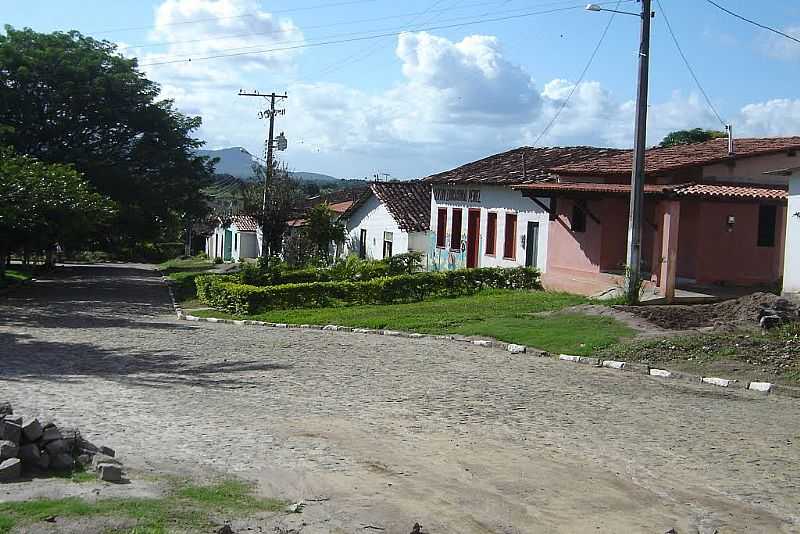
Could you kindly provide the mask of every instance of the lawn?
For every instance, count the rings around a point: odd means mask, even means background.
[[[745,330],[729,332],[689,333],[681,336],[622,341],[598,351],[598,356],[622,360],[647,363],[652,366],[706,376],[717,376],[745,381],[751,380],[773,382],[796,386],[800,385],[800,323],[793,323],[766,333]]]
[[[224,481],[208,486],[185,484],[175,485],[167,495],[159,499],[101,499],[94,502],[88,502],[78,498],[52,499],[39,499],[20,502],[0,503],[0,534],[7,534],[15,528],[40,523],[54,517],[61,519],[91,519],[102,525],[104,519],[122,518],[130,520],[136,526],[122,532],[159,534],[177,530],[183,532],[211,532],[214,527],[212,516],[245,518],[260,512],[277,512],[284,508],[285,502],[272,499],[262,499],[253,495],[251,486],[238,481]]]
[[[0,289],[20,284],[25,281],[30,279],[32,276],[30,269],[17,268],[13,269],[6,269],[4,277],[0,277]]]
[[[192,301],[196,296],[196,288],[194,282],[195,277],[209,272],[214,266],[213,262],[205,258],[195,257],[183,259],[175,259],[169,260],[158,265],[158,267],[169,279],[173,281],[177,300],[180,302]]]
[[[537,291],[487,290],[474,295],[451,298],[431,298],[418,302],[388,305],[367,305],[306,309],[275,310],[262,314],[240,318],[280,323],[325,325],[329,324],[376,329],[389,329],[434,334],[449,334],[491,337],[505,342],[523,344],[551,352],[585,355],[634,334],[633,330],[613,319],[574,313],[541,314],[544,312],[556,312],[568,307],[589,302],[585,297],[564,293]],[[233,316],[217,311],[199,310],[193,315],[229,318]]]

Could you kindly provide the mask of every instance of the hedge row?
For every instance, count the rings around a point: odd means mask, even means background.
[[[386,304],[419,300],[431,295],[441,295],[454,296],[468,294],[487,288],[540,289],[538,270],[526,268],[480,268],[438,272],[426,272],[379,278],[361,282],[341,281],[301,283],[262,287],[238,283],[225,276],[215,275],[200,276],[195,279],[198,297],[207,304],[218,309],[241,315],[260,313],[273,309],[328,306],[338,301],[353,304]]]

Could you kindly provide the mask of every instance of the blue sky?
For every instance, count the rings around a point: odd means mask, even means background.
[[[256,117],[260,102],[235,96],[240,87],[289,92],[286,116],[279,119],[278,130],[285,130],[291,148],[280,156],[293,169],[328,173],[342,177],[361,177],[384,171],[397,178],[420,177],[505,149],[534,142],[570,93],[611,14],[584,11],[581,1],[557,0],[218,0],[82,1],[4,0],[3,22],[40,31],[75,30],[119,43],[124,54],[138,57],[143,69],[184,112],[203,116],[204,124],[198,135],[212,148],[243,146],[256,155],[261,153],[265,127]],[[729,17],[703,0],[661,0],[679,41],[715,106],[738,135],[800,135],[800,45]],[[585,79],[540,145],[586,144],[627,147],[632,143],[633,105],[639,32],[637,18],[617,15]],[[722,128],[703,100],[667,33],[661,8],[654,2],[657,13],[653,25],[648,143],[655,144],[671,129],[697,126]],[[800,3],[790,0],[717,0],[730,9],[800,37]],[[377,39],[207,60],[200,57],[287,47],[401,31],[407,33]],[[559,11],[490,22],[420,31],[429,28],[558,9]],[[637,11],[637,3],[622,1],[619,9]],[[192,63],[156,64],[193,57]]]

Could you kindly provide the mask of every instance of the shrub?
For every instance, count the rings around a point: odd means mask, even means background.
[[[422,263],[424,256],[423,252],[411,251],[410,252],[393,256],[383,260],[387,267],[389,275],[407,274],[411,274],[422,270]]]
[[[198,297],[204,302],[215,308],[242,315],[258,313],[274,309],[319,306],[328,306],[337,302],[356,304],[385,304],[418,300],[435,294],[453,296],[469,294],[488,288],[527,289],[540,289],[538,270],[523,268],[514,269],[494,268],[482,268],[440,272],[427,272],[375,278],[364,281],[318,281],[267,286],[258,286],[241,283],[240,275],[210,275],[200,276],[195,279]]]

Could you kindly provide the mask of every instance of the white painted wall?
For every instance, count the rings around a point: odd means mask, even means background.
[[[257,258],[260,250],[260,241],[256,236],[256,232],[239,232],[235,224],[231,224],[228,229],[232,232],[231,261],[238,262],[240,258]],[[205,253],[212,259],[219,257],[223,259],[224,251],[224,238],[225,230],[222,226],[217,226],[209,237],[206,238]]]
[[[549,221],[549,214],[530,199],[507,186],[463,186],[459,185],[454,188],[481,189],[480,202],[443,201],[439,204],[431,194],[432,206],[428,252],[431,262],[429,266],[430,270],[441,270],[449,268],[460,268],[466,266],[466,254],[462,246],[462,251],[454,251],[450,249],[453,208],[462,208],[462,245],[466,244],[468,224],[468,209],[480,208],[480,221],[478,267],[513,267],[524,266],[526,258],[526,247],[528,222],[539,222],[537,266],[542,272],[546,271]],[[508,212],[517,214],[517,228],[515,244],[515,259],[504,258],[505,216]],[[486,255],[486,232],[489,211],[497,213],[497,222],[495,255]],[[445,249],[436,247],[436,240],[438,209],[447,207],[447,224]],[[549,199],[539,199],[545,206],[549,206]],[[435,189],[448,186],[433,185]]]
[[[789,199],[788,203],[784,269],[783,288],[783,293],[800,295],[800,175],[795,171],[795,175],[790,178],[789,185]]]
[[[354,211],[346,222],[348,241],[343,248],[344,255],[353,254],[359,255],[360,249],[360,234],[362,229],[367,229],[366,259],[383,259],[383,252],[384,232],[393,232],[393,244],[392,251],[393,255],[405,253],[409,251],[409,234],[401,229],[386,207],[373,195]]]

